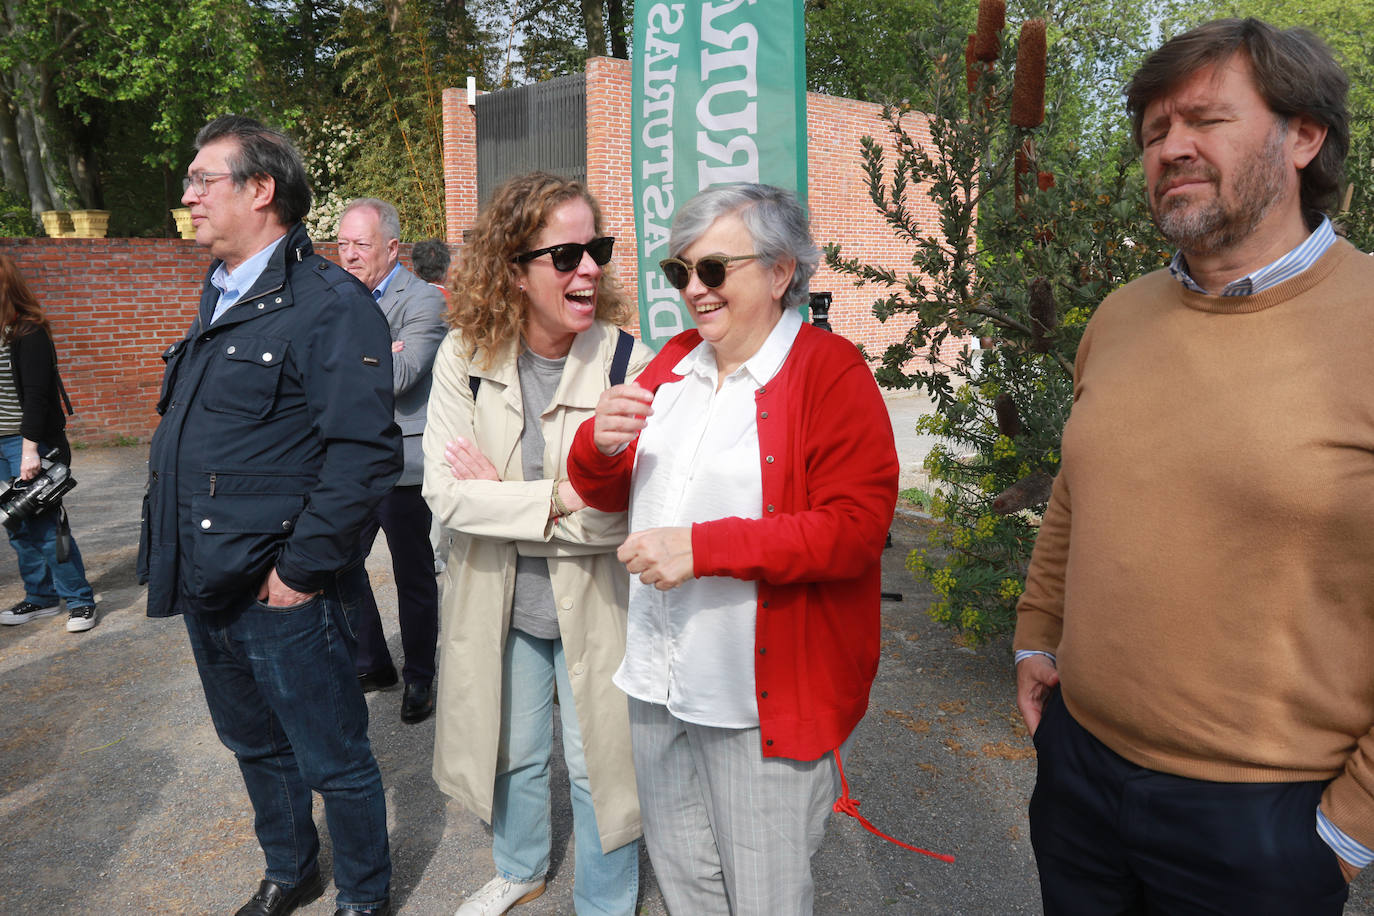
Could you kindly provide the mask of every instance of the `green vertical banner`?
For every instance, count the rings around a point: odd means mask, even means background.
[[[655,350],[678,332],[693,327],[678,292],[668,284],[657,265],[666,256],[669,229],[677,207],[708,186],[732,182],[760,182],[793,189],[805,202],[807,187],[806,136],[806,91],[802,0],[729,0],[681,3],[636,1],[633,65],[632,161],[638,250],[640,337]]]

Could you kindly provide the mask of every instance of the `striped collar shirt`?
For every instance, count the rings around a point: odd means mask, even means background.
[[[1303,272],[1314,264],[1338,240],[1329,219],[1323,216],[1321,224],[1298,246],[1275,261],[1227,284],[1218,295],[1223,297],[1246,296],[1260,293]],[[1175,254],[1169,265],[1170,274],[1191,291],[1205,295],[1209,292],[1200,287],[1187,271],[1186,259],[1181,251]]]

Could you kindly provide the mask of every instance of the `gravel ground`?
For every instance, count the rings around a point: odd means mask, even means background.
[[[145,450],[131,447],[79,450],[73,471],[81,482],[67,502],[101,609],[100,625],[86,634],[66,634],[61,616],[0,630],[0,914],[231,914],[253,890],[263,867],[237,768],[214,734],[180,620],[147,620],[134,568]],[[920,856],[873,837],[851,818],[835,814],[816,860],[817,914],[1012,914],[1041,912],[1024,808],[1034,780],[1034,754],[1015,709],[1007,641],[969,650],[924,616],[931,595],[902,568],[905,554],[924,533],[925,520],[905,514],[893,525],[894,547],[886,552],[885,588],[904,597],[884,604],[884,651],[868,715],[860,727],[845,769],[863,814],[896,838],[958,857],[953,865]],[[399,722],[399,690],[370,694],[371,736],[387,788],[395,903],[406,914],[447,914],[492,875],[489,831],[479,820],[446,800],[429,778],[433,722],[412,726]],[[525,916],[572,913],[570,816],[565,777],[554,791],[554,856],[548,894],[516,911]],[[368,563],[394,653],[400,654],[388,558],[382,540]],[[0,548],[0,607],[23,598],[12,551]],[[666,912],[646,858],[642,857],[640,912]],[[1368,878],[1358,878],[1347,913],[1374,914]],[[332,892],[299,913],[332,913]]]

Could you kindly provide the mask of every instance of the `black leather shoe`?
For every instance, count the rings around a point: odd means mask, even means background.
[[[432,682],[419,682],[406,684],[401,709],[401,718],[404,723],[418,723],[423,721],[433,714],[435,705]]]
[[[389,902],[378,907],[367,910],[361,910],[353,908],[339,908],[335,910],[334,916],[389,916],[392,912]]]
[[[387,689],[396,685],[400,679],[394,666],[374,672],[359,673],[358,679],[364,693]]]
[[[287,916],[299,907],[312,902],[320,897],[323,893],[325,885],[322,875],[317,871],[313,876],[293,886],[288,887],[267,879],[262,880],[256,893],[236,912],[236,916]]]

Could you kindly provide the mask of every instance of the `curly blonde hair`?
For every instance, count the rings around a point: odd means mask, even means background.
[[[478,357],[483,368],[512,341],[522,337],[527,322],[528,298],[519,287],[521,269],[511,262],[515,256],[530,249],[553,211],[567,201],[581,198],[590,206],[597,235],[604,231],[600,206],[581,183],[543,172],[532,172],[508,180],[500,186],[478,216],[475,227],[461,249],[449,283],[450,306],[445,318]],[[629,314],[612,264],[606,264],[598,281],[596,317],[621,324]]]

